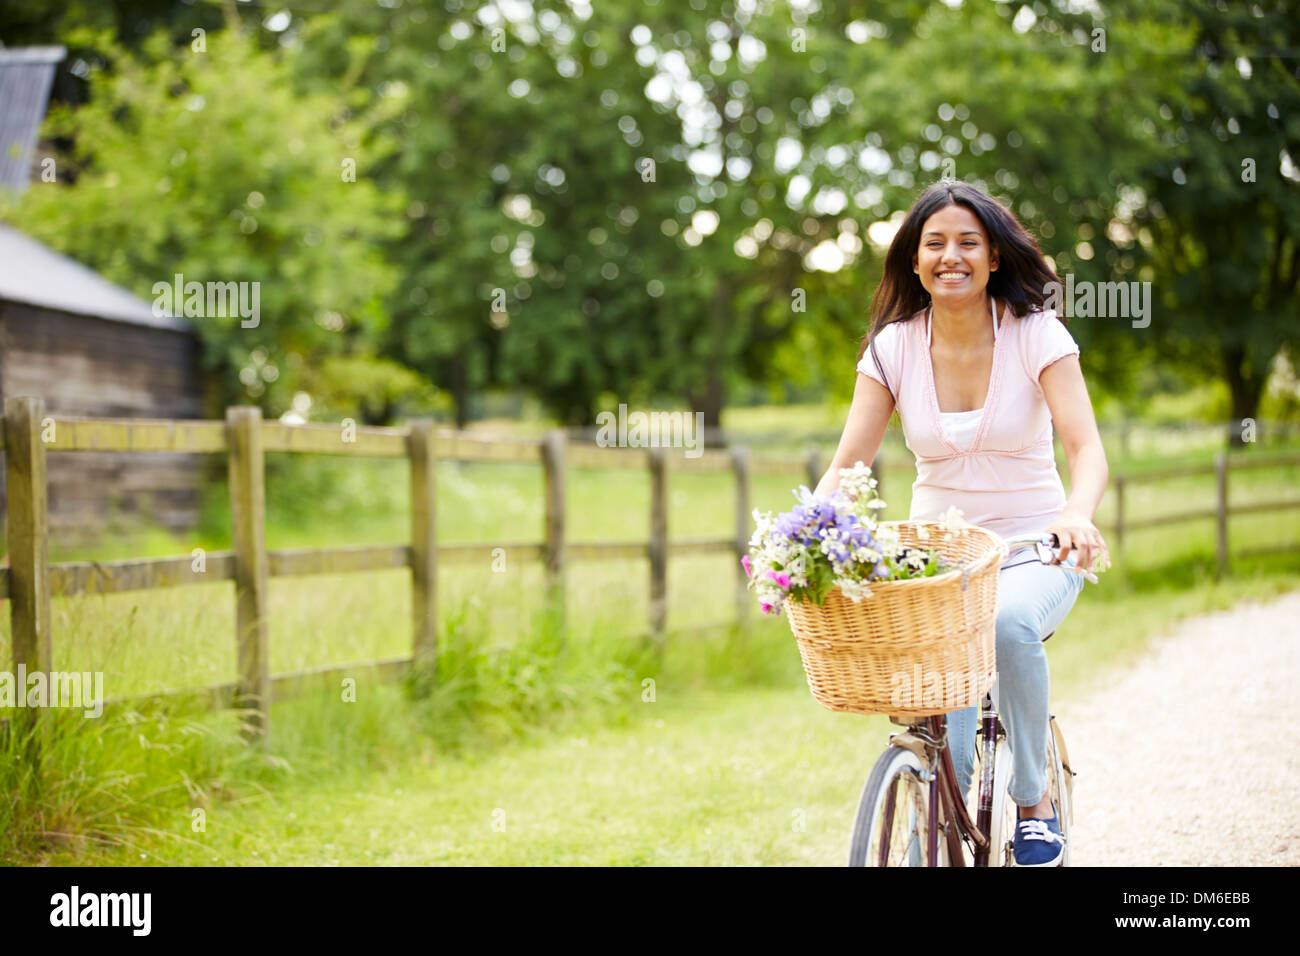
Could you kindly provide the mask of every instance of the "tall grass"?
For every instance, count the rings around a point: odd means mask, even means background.
[[[498,628],[491,605],[469,592],[444,613],[435,666],[431,671],[411,671],[400,685],[383,685],[358,679],[352,701],[338,687],[274,705],[271,731],[264,745],[248,746],[240,735],[241,714],[230,711],[207,713],[110,705],[98,720],[62,710],[44,710],[39,765],[24,757],[36,731],[23,721],[32,711],[12,710],[0,753],[0,861],[34,860],[45,851],[69,845],[137,848],[147,856],[157,841],[183,839],[213,804],[256,800],[281,781],[321,779],[387,770],[407,762],[469,757],[498,746],[579,725],[620,724],[647,693],[682,693],[693,687],[787,682],[799,676],[784,641],[772,641],[772,628],[723,628],[716,635],[670,634],[661,641],[635,632],[617,604],[561,621],[548,607],[532,612],[525,626]],[[141,614],[130,614],[107,629],[107,658],[129,654],[133,639],[149,629]],[[175,607],[155,637],[194,634]]]

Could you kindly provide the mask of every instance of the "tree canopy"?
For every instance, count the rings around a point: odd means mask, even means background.
[[[58,183],[37,183],[4,214],[23,229],[141,293],[172,275],[261,282],[264,320],[256,330],[205,318],[206,355],[227,400],[255,400],[279,414],[304,390],[379,421],[445,399],[463,423],[471,397],[489,387],[526,391],[568,424],[591,425],[597,410],[619,401],[687,403],[714,425],[737,388],[795,383],[846,395],[854,383],[850,365],[893,226],[922,187],[946,174],[981,185],[1022,219],[1061,273],[1080,283],[1149,282],[1155,302],[1149,325],[1082,315],[1071,322],[1089,376],[1111,395],[1131,396],[1137,371],[1154,363],[1227,382],[1237,418],[1255,413],[1275,355],[1295,355],[1300,284],[1297,10],[1292,0],[1247,4],[1122,0],[1086,5],[904,1],[876,9],[855,2],[678,4],[636,2],[497,4],[387,2],[301,10],[198,5],[118,4],[87,29],[85,5],[70,2],[0,14],[0,41],[68,43],[85,90],[51,109],[46,135],[65,148]]]

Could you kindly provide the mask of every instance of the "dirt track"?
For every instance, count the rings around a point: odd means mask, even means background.
[[[1138,664],[1089,697],[1054,705],[1076,773],[1072,866],[1300,865],[1300,822],[1294,812],[1300,785],[1300,746],[1295,737],[1300,721],[1300,591],[1266,603],[1250,602],[1182,622],[1170,633],[1155,640]]]

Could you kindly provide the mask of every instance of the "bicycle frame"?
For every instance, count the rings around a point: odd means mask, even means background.
[[[959,791],[956,774],[947,742],[947,715],[928,716],[907,724],[891,719],[895,724],[908,727],[905,733],[891,734],[890,745],[911,749],[925,760],[929,786],[927,843],[925,857],[927,866],[938,866],[938,842],[941,806],[943,829],[947,843],[950,866],[965,866],[963,839],[968,838],[974,845],[974,866],[988,866],[991,846],[993,783],[993,749],[1003,730],[987,693],[981,707],[981,726],[983,730],[984,747],[979,788],[979,802],[975,820],[971,820],[964,797]]]
[[[974,867],[990,866],[996,747],[1006,734],[992,701],[990,693],[986,693],[981,704],[980,725],[981,760],[976,816],[972,821],[960,790],[947,739],[947,714],[935,715],[906,722],[890,717],[891,722],[907,728],[906,732],[890,734],[890,746],[909,748],[925,762],[925,778],[929,785],[929,824],[925,866],[938,866],[938,839],[940,806],[943,812],[942,822],[951,866],[966,866],[962,840],[969,839],[973,845]]]
[[[998,742],[1005,734],[992,703],[990,695],[986,693],[980,719],[982,749],[976,825],[984,835],[991,835],[995,772],[995,753]],[[987,845],[976,849],[974,866],[988,866],[991,847]]]

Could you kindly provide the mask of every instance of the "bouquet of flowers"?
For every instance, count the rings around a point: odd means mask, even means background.
[[[827,495],[817,496],[801,485],[794,493],[799,506],[778,516],[753,510],[756,526],[742,563],[764,614],[779,614],[785,596],[822,605],[828,593],[837,586],[854,603],[871,596],[870,582],[927,577],[953,570],[933,548],[902,547],[895,529],[880,526],[877,515],[886,506],[876,493],[877,482],[869,467],[859,460],[852,468],[840,469],[840,487]],[[942,521],[945,528],[959,533],[964,524],[960,512],[952,508]]]

